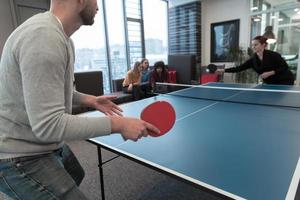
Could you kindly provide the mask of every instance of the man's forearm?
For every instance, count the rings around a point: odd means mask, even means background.
[[[96,98],[95,96],[82,93],[78,92],[79,91],[74,91],[73,94],[73,104],[81,105],[94,108],[94,105]]]

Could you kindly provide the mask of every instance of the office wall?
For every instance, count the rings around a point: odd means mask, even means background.
[[[240,29],[239,40],[240,46],[244,47],[248,47],[250,43],[250,21],[249,17],[250,11],[249,12],[250,4],[250,0],[202,0],[202,65],[208,65],[210,62],[210,52],[211,44],[210,46],[211,36],[211,23],[213,23],[231,20],[240,19]],[[226,63],[226,66],[231,66],[233,63]]]
[[[12,16],[13,16],[11,10],[10,0],[0,0],[0,57],[1,59],[2,51],[3,47],[6,40],[10,34],[14,29],[15,25],[14,24],[14,20]]]

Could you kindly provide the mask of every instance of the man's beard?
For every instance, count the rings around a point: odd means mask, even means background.
[[[88,4],[80,13],[81,14],[79,14],[82,20],[84,26],[85,25],[92,25],[94,23],[94,19],[95,15],[93,11],[89,6]]]

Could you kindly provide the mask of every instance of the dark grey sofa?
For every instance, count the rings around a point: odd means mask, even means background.
[[[115,95],[118,97],[114,100],[114,103],[119,104],[125,103],[128,102],[133,101],[133,97],[132,94],[125,93],[123,92],[123,88],[122,84],[124,80],[124,78],[119,78],[121,79],[115,79],[111,82],[113,82],[113,93],[110,94]]]

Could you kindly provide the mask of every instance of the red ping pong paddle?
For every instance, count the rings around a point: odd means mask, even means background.
[[[141,119],[157,127],[160,131],[160,133],[158,134],[152,132],[148,132],[150,136],[155,137],[161,136],[168,132],[173,126],[175,122],[176,116],[175,111],[172,105],[169,103],[165,101],[158,101],[151,104],[144,108],[141,114]]]

